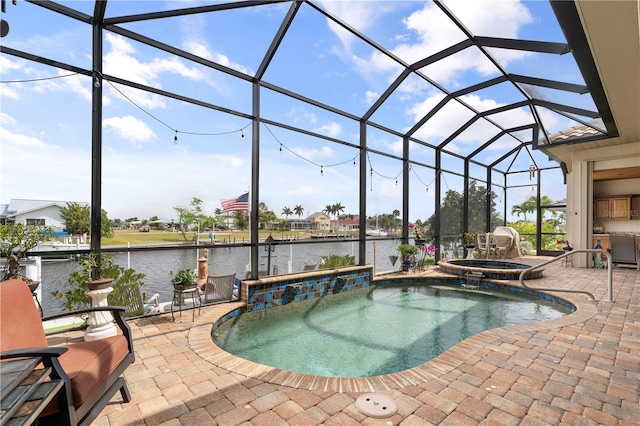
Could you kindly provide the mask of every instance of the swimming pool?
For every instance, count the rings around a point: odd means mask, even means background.
[[[296,372],[329,377],[368,377],[405,370],[422,364],[438,355],[465,338],[491,328],[549,320],[566,315],[570,311],[562,306],[545,300],[526,298],[509,292],[484,290],[462,291],[458,286],[396,285],[384,285],[369,287],[337,295],[309,300],[240,315],[229,320],[213,331],[212,337],[217,346],[237,356],[260,364]]]

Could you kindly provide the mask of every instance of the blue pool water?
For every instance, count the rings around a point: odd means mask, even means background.
[[[437,356],[461,340],[485,330],[503,326],[537,322],[558,318],[569,313],[563,306],[546,301],[520,297],[507,292],[482,290],[464,291],[452,286],[396,286],[387,285],[370,287],[337,295],[314,299],[241,315],[223,324],[213,332],[213,340],[218,346],[235,355],[258,363],[295,372],[334,377],[365,377],[391,373],[415,367]]]

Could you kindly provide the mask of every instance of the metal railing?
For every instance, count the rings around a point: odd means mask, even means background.
[[[603,254],[607,257],[608,287],[608,295],[607,302],[612,302],[612,272],[613,262],[611,254],[604,250],[600,249],[574,249],[544,262],[532,266],[522,271],[519,277],[519,281],[522,286],[527,289],[545,291],[579,293],[588,295],[592,300],[596,300],[593,294],[587,291],[583,290],[549,288],[529,287],[524,282],[524,278],[527,273],[541,267],[573,255],[577,253],[599,253]]]

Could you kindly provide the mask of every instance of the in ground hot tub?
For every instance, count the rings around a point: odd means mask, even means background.
[[[453,259],[446,262],[441,262],[438,264],[440,271],[454,275],[465,276],[470,272],[481,272],[486,278],[504,280],[518,280],[522,271],[530,267],[530,265],[500,260],[482,259]],[[534,279],[541,278],[544,269],[541,268],[527,273],[524,278],[527,279]]]

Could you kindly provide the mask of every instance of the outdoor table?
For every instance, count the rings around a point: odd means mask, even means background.
[[[52,369],[41,364],[42,357],[32,357],[28,358],[12,359],[0,362],[0,426],[7,424],[14,425],[30,425],[36,422],[39,414],[43,411],[56,394],[64,388],[64,382],[58,378],[45,381],[51,373]]]
[[[193,301],[192,320],[195,320],[195,315],[196,303],[198,306],[198,311],[199,315],[201,306],[199,290],[198,286],[194,286],[184,289],[176,288],[174,287],[173,295],[173,299],[171,304],[171,308],[172,320],[175,321],[174,314],[174,305],[178,304],[178,308],[181,318],[182,314],[182,305],[184,304],[185,296],[191,296]]]

